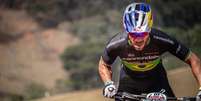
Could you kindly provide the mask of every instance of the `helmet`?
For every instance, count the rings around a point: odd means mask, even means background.
[[[151,29],[153,23],[153,19],[152,16],[151,9],[150,5],[145,3],[133,3],[129,5],[128,5],[124,12],[123,21],[124,27],[127,33],[136,33],[140,34],[145,32],[149,32],[148,33],[152,30]]]

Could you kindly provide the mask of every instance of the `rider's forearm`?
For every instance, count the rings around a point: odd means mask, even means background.
[[[192,71],[199,84],[200,88],[201,86],[201,63],[199,57],[198,59],[198,55],[197,57],[193,52],[188,60],[188,62],[192,68]]]
[[[103,82],[105,83],[109,81],[111,81],[112,77],[112,75],[111,66],[108,65],[103,61],[102,56],[99,62],[99,74]]]

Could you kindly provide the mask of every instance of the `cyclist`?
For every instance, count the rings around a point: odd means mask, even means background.
[[[158,29],[152,28],[153,19],[150,5],[145,3],[133,3],[128,5],[124,12],[123,19],[123,24],[125,29],[125,33],[120,33],[114,36],[109,42],[105,48],[104,52],[100,59],[99,64],[99,73],[101,78],[105,85],[103,92],[104,97],[112,97],[118,92],[127,92],[135,94],[138,94],[154,92],[158,92],[162,89],[166,91],[165,94],[170,97],[174,97],[175,96],[169,84],[167,77],[166,72],[162,64],[161,55],[166,52],[169,52],[190,65],[193,73],[200,86],[201,87],[201,65],[200,60],[196,54],[191,51],[182,44],[172,37]],[[122,64],[118,89],[117,88],[112,80],[112,71],[111,67],[113,63],[118,56],[121,60]],[[197,95],[198,100],[201,94],[201,88],[200,90]]]

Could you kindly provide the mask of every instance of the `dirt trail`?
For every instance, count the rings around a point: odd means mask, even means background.
[[[197,92],[198,86],[196,81],[191,71],[190,67],[184,67],[182,68],[181,68],[168,72],[169,81],[171,85],[172,88],[177,96],[194,96]]]
[[[185,68],[181,68],[171,71],[168,72],[169,79],[172,87],[177,96],[191,96],[195,95],[197,88],[196,82],[192,75],[190,68],[186,67]],[[85,91],[75,92],[71,93],[63,94],[55,96],[52,96],[45,98],[37,100],[35,101],[112,101],[114,100],[106,99],[102,96],[102,90],[100,89],[95,89],[97,90]]]

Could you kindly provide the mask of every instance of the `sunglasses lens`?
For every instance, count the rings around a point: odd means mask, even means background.
[[[129,33],[129,35],[133,38],[144,37],[148,35],[148,32],[142,32],[140,33]]]

